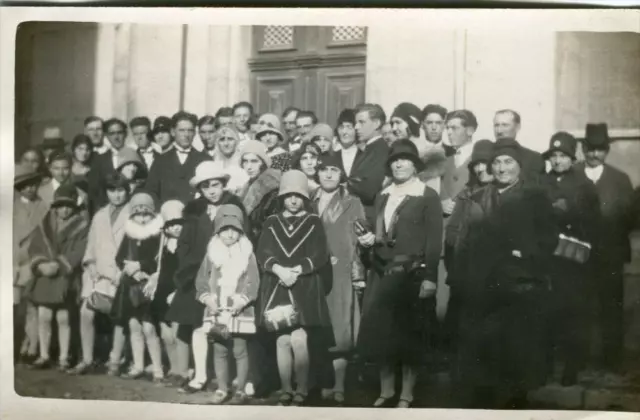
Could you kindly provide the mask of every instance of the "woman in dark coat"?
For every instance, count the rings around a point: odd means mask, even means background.
[[[204,306],[195,299],[195,278],[206,253],[206,249],[213,232],[213,219],[218,208],[224,204],[234,204],[244,210],[240,199],[224,189],[229,177],[220,164],[212,161],[204,161],[196,168],[195,175],[190,181],[191,186],[198,189],[202,197],[188,204],[184,210],[185,220],[177,247],[178,267],[174,276],[176,290],[167,313],[167,320],[178,324],[176,359],[177,363],[175,384],[180,386],[185,392],[195,392],[203,389],[206,381],[206,366],[196,366],[196,376],[190,383],[187,379],[189,356],[189,344],[197,334],[198,345],[202,344],[200,332],[196,332],[203,322]]]
[[[307,211],[309,197],[306,174],[293,169],[283,175],[279,193],[284,210],[268,218],[259,241],[256,256],[262,272],[256,318],[256,324],[269,329],[274,324],[268,311],[277,310],[284,305],[293,305],[297,314],[297,319],[289,325],[274,329],[277,336],[277,359],[283,393],[280,398],[280,405],[304,405],[309,391],[309,351],[311,347],[316,353],[321,347],[326,349],[334,345],[333,334],[326,298],[331,286],[330,256],[327,241],[321,219],[316,215]],[[295,369],[296,389],[294,396],[291,380]]]
[[[424,342],[427,312],[423,299],[435,295],[437,283],[437,272],[442,246],[442,209],[438,194],[419,179],[417,175],[424,167],[414,143],[407,139],[400,139],[392,145],[387,162],[388,173],[393,180],[392,184],[383,190],[376,200],[375,207],[376,220],[375,233],[368,233],[358,238],[361,245],[370,248],[372,271],[365,290],[362,317],[357,346],[358,354],[366,360],[372,361],[380,366],[381,392],[373,407],[388,406],[395,395],[395,365],[402,364],[402,390],[398,407],[409,407],[413,399],[413,390],[417,373],[416,368],[423,360],[426,350]]]
[[[557,242],[557,238],[551,202],[545,192],[537,186],[530,186],[520,179],[521,167],[520,145],[512,140],[504,140],[494,146],[491,163],[494,182],[472,195],[465,235],[457,252],[456,284],[460,298],[460,326],[458,364],[454,373],[455,387],[463,406],[495,408],[501,407],[516,408],[525,405],[527,392],[543,384],[546,376],[545,305],[549,297],[550,283],[547,275],[552,254]]]
[[[554,256],[551,267],[552,289],[552,306],[549,320],[551,329],[552,349],[557,347],[560,351],[558,355],[565,368],[560,383],[566,387],[576,384],[578,371],[585,365],[588,348],[588,320],[590,304],[593,297],[593,259],[589,258],[583,262],[573,260],[560,256]],[[598,227],[601,222],[600,203],[595,185],[580,171],[576,171],[573,167],[577,143],[576,138],[565,132],[559,132],[552,136],[549,150],[542,156],[551,163],[551,171],[543,176],[553,204],[555,219],[559,233],[590,254],[590,250],[597,241]]]

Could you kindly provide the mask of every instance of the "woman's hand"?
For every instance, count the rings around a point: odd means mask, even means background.
[[[205,300],[205,305],[212,314],[214,314],[218,311],[218,307],[217,300],[215,295],[209,295]]]
[[[370,232],[366,234],[358,237],[358,240],[360,244],[364,247],[370,247],[374,245],[375,241],[375,235]]]
[[[419,298],[423,299],[426,298],[431,297],[435,295],[437,289],[437,285],[433,282],[428,280],[423,280],[421,284],[419,294]]]
[[[169,296],[168,294],[166,301],[168,305],[172,305],[171,304],[175,296],[175,292],[172,292]]]
[[[239,296],[234,296],[232,299],[232,303],[233,303],[230,309],[233,316],[235,316],[239,314],[245,307],[246,306],[246,302]]]
[[[455,208],[455,201],[451,199],[447,199],[443,201],[442,202],[443,213],[447,215],[451,215],[453,212]]]
[[[124,268],[123,270],[127,276],[133,276],[136,272],[140,271],[140,263],[137,261],[132,261],[126,260],[124,263]]]
[[[144,295],[149,299],[152,300],[156,292],[158,283],[157,284],[158,277],[157,273],[155,273],[150,276],[149,275],[149,280],[145,286],[144,285],[143,291]],[[141,273],[143,272],[138,272]]]
[[[46,261],[48,262],[43,262],[39,264],[38,264],[37,268],[38,270],[43,276],[48,277],[53,277],[57,275],[59,270],[59,264],[55,261]]]

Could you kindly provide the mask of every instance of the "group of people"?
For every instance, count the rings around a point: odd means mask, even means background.
[[[526,392],[545,383],[557,361],[563,365],[562,384],[573,385],[588,362],[590,318],[602,328],[602,359],[611,370],[622,358],[623,265],[630,259],[629,233],[636,223],[637,205],[629,176],[605,163],[610,144],[606,124],[589,124],[582,144],[585,162],[577,162],[577,140],[567,132],[555,133],[543,155],[519,145],[520,114],[512,110],[499,110],[493,120],[496,141],[473,139],[478,123],[472,111],[400,103],[389,118],[378,104],[364,104],[342,111],[333,125],[321,123],[313,112],[288,107],[281,115],[257,114],[245,101],[202,117],[181,111],[170,117],[135,117],[129,122],[90,116],[70,145],[56,135],[25,151],[16,165],[14,212],[14,324],[16,360],[36,370],[55,367],[72,376],[93,373],[106,358],[107,374],[136,380],[145,377],[187,393],[203,392],[215,376],[214,404],[241,404],[278,390],[279,405],[306,405],[313,390],[338,406],[345,404],[346,367],[355,360],[379,366],[380,392],[374,407],[411,407],[418,370],[434,347],[434,331],[452,354],[451,370],[456,398],[463,407],[518,407],[526,403]],[[444,278],[451,292],[443,325],[435,317],[436,290]],[[402,384],[396,393],[396,374]]]

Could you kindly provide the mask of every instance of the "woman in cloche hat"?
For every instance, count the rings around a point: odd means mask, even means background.
[[[377,222],[373,232],[362,234],[357,238],[363,247],[372,248],[374,264],[364,295],[362,319],[357,344],[358,354],[366,360],[376,363],[380,368],[381,393],[372,406],[377,407],[388,406],[394,402],[395,388],[395,364],[402,364],[402,386],[397,407],[404,408],[411,406],[418,367],[425,358],[425,329],[429,328],[419,308],[423,306],[422,299],[436,295],[437,273],[442,245],[442,207],[437,193],[417,177],[424,165],[412,140],[400,139],[392,144],[387,162],[387,168],[392,184],[383,190],[376,199],[375,212]]]
[[[284,136],[281,129],[280,119],[275,114],[263,114],[258,121],[258,126],[260,127],[255,136],[255,139],[263,143],[267,149],[267,154],[271,159],[271,163],[270,167],[284,172],[289,170],[291,155],[283,148]]]
[[[277,357],[282,390],[279,404],[300,406],[305,404],[309,391],[309,377],[310,373],[309,354],[311,348],[321,361],[327,349],[335,344],[327,305],[326,296],[331,286],[330,257],[323,225],[320,217],[308,211],[309,201],[307,178],[300,170],[290,170],[283,175],[278,196],[285,210],[267,218],[256,252],[258,263],[263,273],[258,298],[259,305],[255,322],[270,331],[276,336]],[[296,319],[277,317],[277,313],[291,312],[293,307],[297,313]],[[294,393],[291,380],[294,369],[297,386]]]

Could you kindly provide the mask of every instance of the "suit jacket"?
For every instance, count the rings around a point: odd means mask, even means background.
[[[529,184],[533,183],[538,183],[542,181],[541,178],[545,171],[545,162],[541,154],[525,147],[521,145],[522,170],[521,179],[528,180]]]
[[[180,163],[177,150],[175,148],[163,154],[158,156],[152,166],[145,186],[148,191],[156,195],[159,201],[160,205],[169,200],[176,199],[181,201],[185,204],[195,198],[196,190],[189,185],[189,180],[194,176],[196,167],[205,160],[212,160],[210,156],[192,148],[183,164]]]
[[[116,172],[116,169],[113,165],[113,154],[118,153],[111,149],[108,150],[108,151],[102,154],[94,156],[91,163],[91,168],[87,175],[87,179],[89,192],[89,210],[92,215],[105,206],[108,202],[104,185],[104,181],[109,174]]]
[[[466,159],[462,165],[456,168],[455,161],[455,155],[447,157],[445,171],[442,177],[440,195],[442,200],[449,199],[455,199],[467,185],[469,181],[469,170],[468,165],[470,161],[470,157]]]
[[[356,195],[360,200],[364,206],[367,219],[372,227],[375,219],[375,212],[374,205],[377,196],[382,189],[385,177],[387,173],[387,161],[389,153],[389,147],[382,137],[365,148],[364,152],[358,152],[354,161],[347,183],[347,188],[350,193]]]
[[[152,149],[153,160],[151,165],[149,166],[146,165],[146,162],[143,155],[140,151],[140,149],[136,149],[136,153],[137,153],[141,160],[147,167],[147,171],[150,171],[153,165],[161,154],[157,151],[154,149]]]
[[[602,220],[601,232],[599,236],[601,246],[596,249],[596,253],[603,261],[620,266],[631,260],[631,249],[629,235],[633,222],[632,208],[631,204],[633,189],[630,179],[627,174],[605,163],[602,175],[595,185],[600,201]],[[576,164],[576,171],[585,172],[585,163]]]

